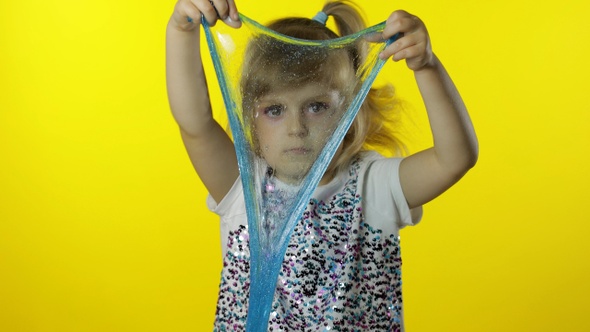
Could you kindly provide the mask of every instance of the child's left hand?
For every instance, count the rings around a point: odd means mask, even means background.
[[[385,40],[393,36],[397,33],[400,33],[400,37],[394,42],[382,51],[380,58],[384,60],[392,56],[392,61],[397,61],[405,59],[407,65],[411,70],[416,71],[432,66],[434,62],[434,56],[431,48],[430,39],[425,24],[417,17],[402,10],[397,10],[390,15],[386,22],[386,25],[383,31],[383,39]]]

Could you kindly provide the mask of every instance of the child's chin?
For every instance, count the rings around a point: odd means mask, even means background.
[[[289,167],[283,170],[283,172],[277,169],[277,177],[282,181],[288,183],[292,185],[297,185],[301,183],[305,178],[312,164],[307,163],[304,167]]]

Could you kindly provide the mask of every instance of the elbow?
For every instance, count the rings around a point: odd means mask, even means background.
[[[447,168],[447,178],[453,183],[457,182],[467,174],[469,170],[470,170],[476,165],[478,158],[477,152],[464,157],[460,160],[456,160],[451,167]]]
[[[478,140],[474,132],[469,135],[464,139],[462,144],[457,148],[455,155],[455,166],[459,169],[461,173],[465,173],[476,165],[479,157],[479,145]]]
[[[479,156],[479,144],[477,138],[473,137],[471,145],[469,151],[469,162],[470,160],[469,168],[473,168],[476,164],[478,160]]]
[[[455,182],[462,178],[468,171],[476,165],[478,160],[479,154],[479,150],[477,145],[473,145],[473,146],[467,149],[456,155],[445,163],[448,176]]]
[[[465,160],[465,164],[466,170],[468,170],[474,167],[477,163],[479,156],[479,148],[477,144],[477,142],[466,154]]]
[[[476,165],[479,157],[479,149],[476,141],[472,146],[465,150],[461,157],[457,159],[456,166],[456,173],[459,178],[466,174],[468,171]]]
[[[465,137],[464,137],[462,145],[459,151],[461,151],[461,156],[457,159],[460,159],[459,165],[463,167],[464,174],[465,173],[476,165],[479,157],[479,143],[476,134],[471,125],[471,129],[467,132]]]

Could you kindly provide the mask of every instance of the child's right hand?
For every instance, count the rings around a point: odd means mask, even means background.
[[[239,19],[238,12],[234,0],[179,0],[175,6],[171,21],[179,30],[188,31],[195,29],[200,23],[203,15],[210,26],[214,26],[218,19],[221,20],[229,26],[236,28],[241,27],[241,22]]]

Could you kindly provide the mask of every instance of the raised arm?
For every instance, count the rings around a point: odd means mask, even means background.
[[[384,33],[384,38],[388,38],[399,32],[404,34],[381,54],[382,59],[392,56],[394,61],[405,59],[408,66],[413,71],[427,111],[433,138],[434,146],[405,158],[400,166],[401,185],[410,207],[420,206],[436,197],[452,186],[476,163],[478,156],[478,144],[474,129],[466,108],[458,91],[442,64],[432,51],[428,34],[425,25],[419,18],[403,11],[396,11],[389,17]]]
[[[233,144],[223,128],[213,119],[207,84],[202,64],[200,50],[200,33],[199,29],[202,13],[210,24],[214,25],[219,17],[223,18],[225,23],[236,28],[241,26],[236,7],[232,0],[215,0],[212,4],[207,0],[179,0],[177,4],[167,26],[166,41],[166,73],[168,97],[173,116],[179,126],[183,141],[191,161],[201,180],[213,198],[218,202],[224,197],[238,177],[238,171],[237,160]]]

